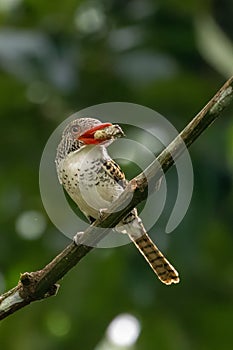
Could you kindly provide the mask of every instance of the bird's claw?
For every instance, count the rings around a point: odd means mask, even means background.
[[[137,188],[138,186],[137,181],[136,179],[132,179],[132,180],[128,182],[127,187],[127,188],[130,192],[134,192]]]
[[[73,238],[74,243],[78,246],[79,245],[83,244],[83,242],[84,232],[77,232]]]
[[[102,220],[107,212],[108,209],[106,208],[101,208],[100,210],[99,208],[98,215],[98,219],[101,220]]]

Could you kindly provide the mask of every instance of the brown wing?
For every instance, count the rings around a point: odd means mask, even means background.
[[[105,160],[102,164],[102,166],[106,173],[119,185],[123,188],[125,188],[127,184],[127,180],[125,179],[125,175],[121,168],[120,167],[114,160],[110,159],[111,160]]]
[[[105,160],[101,161],[101,167],[98,171],[98,181],[95,186],[95,188],[98,193],[100,200],[106,201],[101,204],[103,208],[108,208],[109,204],[116,200],[123,191],[127,183],[124,173],[116,162],[110,159]]]

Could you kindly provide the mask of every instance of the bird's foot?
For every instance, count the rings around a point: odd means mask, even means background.
[[[74,243],[78,246],[79,245],[83,244],[84,240],[83,241],[84,236],[84,232],[77,232],[73,238]]]
[[[133,192],[137,189],[138,185],[137,181],[136,179],[132,179],[132,180],[128,182],[127,187],[127,189],[131,192]]]
[[[108,210],[108,208],[101,208],[100,210],[99,208],[98,214],[98,218],[99,220],[103,220],[104,217]]]

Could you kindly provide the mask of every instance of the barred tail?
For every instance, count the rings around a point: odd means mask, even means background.
[[[117,232],[127,233],[130,238],[135,245],[157,275],[160,280],[165,284],[169,285],[173,283],[179,283],[179,277],[178,273],[175,269],[164,256],[153,242],[148,235],[140,218],[137,214],[137,210],[133,209],[116,227]]]
[[[142,236],[136,239],[129,235],[131,239],[140,252],[142,254],[158,277],[163,283],[169,285],[173,283],[179,283],[179,277],[178,273],[175,269],[164,256],[156,246],[147,234],[145,232]]]

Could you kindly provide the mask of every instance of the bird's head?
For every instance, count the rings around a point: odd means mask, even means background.
[[[104,123],[97,119],[91,118],[79,118],[69,123],[63,132],[61,141],[58,147],[57,152],[56,163],[59,160],[64,159],[68,154],[77,150],[84,146],[93,145],[107,145],[111,143],[115,139],[124,136],[123,132],[119,125],[113,124],[108,122]]]

